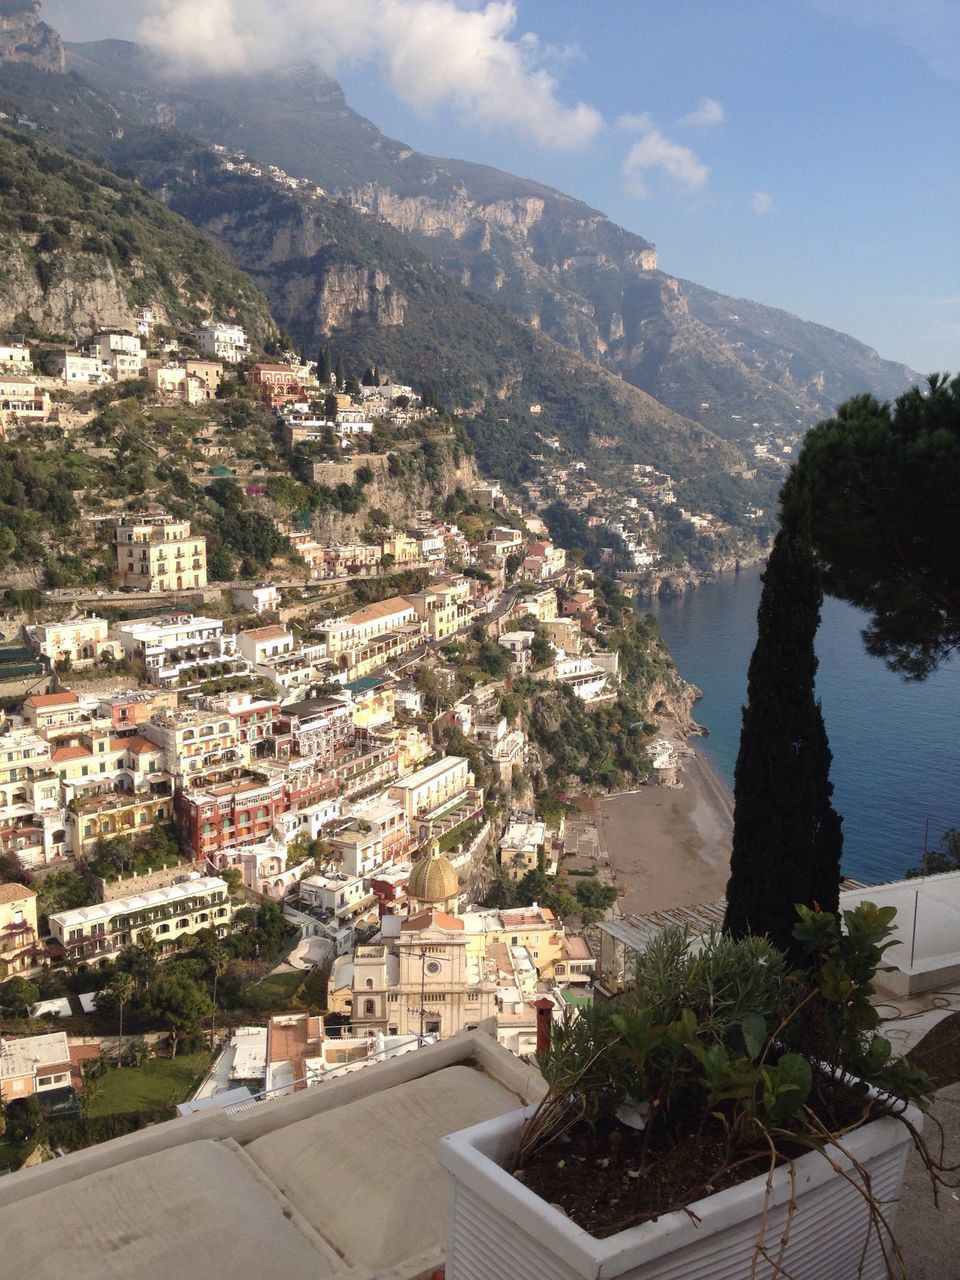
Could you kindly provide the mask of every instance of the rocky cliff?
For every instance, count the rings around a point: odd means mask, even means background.
[[[580,201],[545,186],[483,166],[423,155],[388,137],[349,108],[338,85],[308,67],[236,81],[210,80],[175,86],[160,79],[145,50],[117,41],[68,46],[70,65],[102,87],[141,122],[174,123],[204,139],[240,149],[251,158],[309,179],[396,227],[458,281],[585,358],[600,363],[675,411],[743,444],[754,439],[754,423],[797,431],[824,416],[854,391],[869,390],[884,400],[900,394],[916,376],[852,339],[770,308],[737,301],[659,272],[655,247]]]
[[[47,72],[62,73],[65,69],[65,56],[59,34],[39,18],[40,6],[38,0],[0,0],[0,62],[27,63]]]
[[[69,157],[28,134],[0,126],[0,330],[46,331],[76,336],[89,333],[96,324],[131,328],[138,308],[150,304],[162,321],[190,327],[213,315],[223,319],[234,317],[247,327],[256,345],[277,334],[265,299],[211,242],[131,181]]]

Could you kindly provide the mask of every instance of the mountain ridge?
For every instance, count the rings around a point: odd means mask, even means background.
[[[719,316],[736,313],[737,300],[658,271],[655,246],[575,198],[538,183],[470,162],[426,156],[384,135],[372,123],[350,109],[337,83],[304,67],[230,81],[207,79],[179,86],[159,82],[148,52],[121,41],[67,46],[68,62],[135,112],[142,123],[161,120],[317,183],[397,227],[459,282],[501,304],[516,317],[636,385],[662,403],[742,445],[752,443],[750,421],[798,433],[829,412],[855,388],[893,399],[917,378],[907,366],[881,359],[872,349],[845,335],[825,347],[821,336],[830,329],[751,302],[749,325],[741,320],[734,339]]]

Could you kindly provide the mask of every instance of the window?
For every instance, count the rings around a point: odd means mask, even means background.
[[[368,989],[373,989],[374,983],[372,978],[367,978],[365,981],[365,987]]]
[[[373,1016],[375,1013],[375,1002],[371,999],[366,999],[364,1002],[364,1016]]]

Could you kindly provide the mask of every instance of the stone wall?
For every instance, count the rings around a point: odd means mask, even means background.
[[[105,902],[140,893],[170,886],[174,881],[187,875],[195,867],[189,862],[184,862],[171,867],[139,875],[131,874],[113,881],[107,881],[100,877],[92,876],[91,881],[100,901]]]

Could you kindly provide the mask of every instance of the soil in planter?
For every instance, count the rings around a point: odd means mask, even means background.
[[[720,1125],[713,1125],[703,1133],[671,1134],[671,1142],[649,1140],[644,1152],[642,1133],[611,1118],[599,1121],[594,1129],[582,1122],[553,1144],[537,1152],[515,1177],[536,1194],[559,1209],[594,1237],[604,1238],[635,1225],[685,1207],[714,1193],[769,1171],[770,1150],[742,1151],[730,1160]],[[838,1129],[863,1118],[864,1100],[839,1087],[831,1100],[829,1128]],[[807,1144],[778,1142],[780,1163],[799,1157],[810,1149]]]

